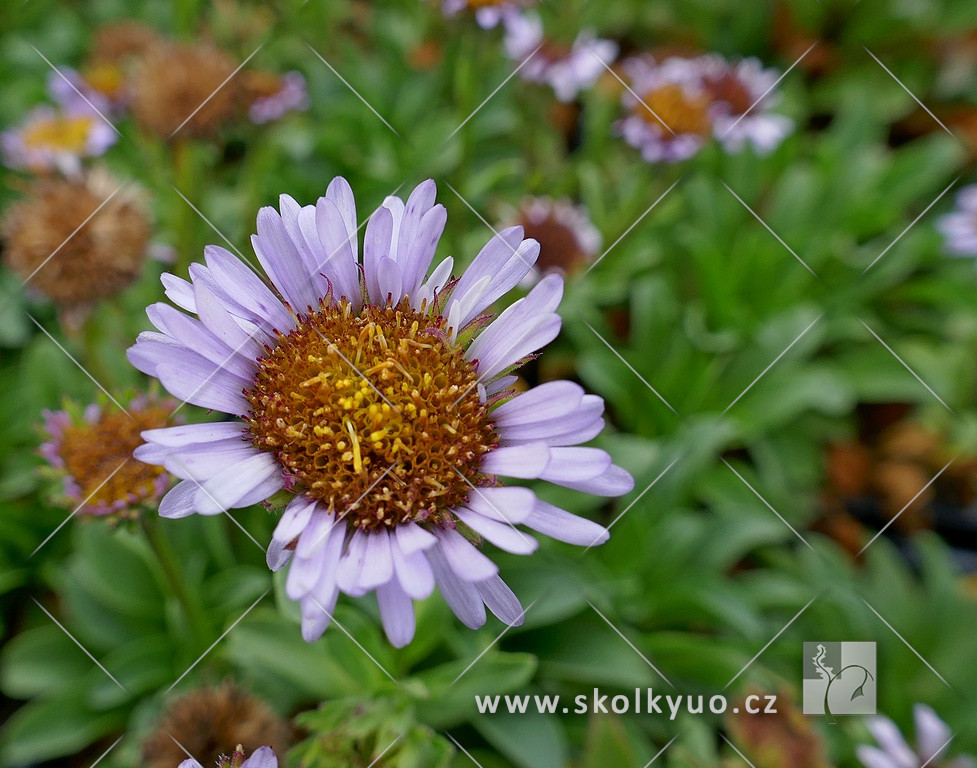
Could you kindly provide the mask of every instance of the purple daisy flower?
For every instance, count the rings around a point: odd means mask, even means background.
[[[442,13],[449,18],[467,10],[473,11],[477,24],[484,29],[494,28],[514,15],[519,13],[520,9],[530,4],[533,0],[442,0]]]
[[[977,185],[970,185],[961,190],[957,195],[955,210],[939,219],[937,227],[945,239],[945,248],[950,254],[958,256],[977,256]]]
[[[88,106],[60,110],[44,105],[32,110],[23,124],[17,128],[0,133],[0,145],[5,163],[9,168],[39,172],[57,170],[71,174],[80,172],[82,158],[101,155],[115,143],[117,136],[113,128]]]
[[[884,717],[875,717],[868,720],[867,725],[879,747],[863,745],[857,748],[856,755],[865,768],[921,768],[926,765],[935,768],[974,768],[977,764],[971,756],[960,756],[950,760],[938,760],[953,737],[950,730],[931,708],[919,703],[913,708],[916,733],[916,750],[909,746],[894,722]]]
[[[308,109],[309,103],[306,81],[303,75],[297,71],[287,72],[281,79],[280,87],[275,93],[255,99],[248,107],[248,115],[251,122],[259,125],[281,119],[285,114],[291,111],[303,111]]]
[[[520,70],[520,76],[526,81],[551,85],[559,102],[572,102],[581,91],[593,85],[605,70],[605,65],[609,65],[617,58],[618,48],[616,42],[597,38],[592,30],[581,31],[571,46],[561,45],[545,39],[542,21],[538,15],[516,13],[505,17],[506,33],[504,43],[507,55],[515,61],[527,61]]]
[[[751,143],[758,153],[767,153],[775,149],[792,130],[793,122],[785,116],[772,113],[771,109],[777,104],[780,95],[772,91],[779,77],[775,69],[765,69],[759,59],[749,58],[734,63],[714,54],[701,57],[696,61],[703,84],[711,98],[710,112],[715,136],[728,152],[739,152],[746,143]]]
[[[360,261],[353,191],[343,178],[335,178],[315,205],[303,206],[283,194],[279,209],[262,208],[252,243],[271,288],[226,249],[205,248],[205,263],[190,266],[191,282],[164,274],[167,296],[196,320],[161,302],[147,311],[159,333],[142,333],[127,354],[136,368],[159,379],[172,394],[193,404],[237,416],[234,421],[149,430],[135,456],[184,478],[160,504],[161,516],[208,515],[266,500],[284,489],[292,495],[275,530],[267,559],[273,571],[292,561],[286,584],[287,596],[301,602],[303,636],[311,642],[325,631],[340,592],[359,597],[376,590],[384,629],[394,646],[407,645],[415,631],[413,601],[427,597],[437,585],[457,617],[474,629],[486,622],[486,607],[507,624],[521,623],[523,608],[480,547],[484,540],[511,552],[529,554],[538,546],[517,524],[572,544],[589,545],[605,541],[607,530],[541,500],[527,487],[504,487],[499,478],[538,479],[587,493],[613,497],[631,491],[634,480],[601,449],[577,446],[601,432],[603,401],[572,382],[555,381],[516,395],[514,369],[558,335],[563,279],[550,275],[493,320],[486,310],[524,278],[538,257],[539,245],[514,226],[493,237],[459,278],[453,278],[451,256],[427,274],[448,217],[430,180],[419,185],[406,201],[390,196],[369,218]]]
[[[584,267],[593,260],[602,243],[602,236],[592,222],[585,206],[576,204],[567,198],[529,197],[522,201],[519,207],[506,213],[505,219],[508,224],[515,224],[523,227],[525,235],[540,243],[540,253],[536,262],[522,282],[523,287],[531,287],[547,274],[554,273],[564,276],[571,275]]]
[[[217,768],[278,768],[278,758],[271,747],[261,747],[254,751],[248,759],[244,759],[244,747],[238,746],[233,754],[229,756],[222,756],[217,764]],[[205,768],[193,758],[189,758],[180,763],[179,768]]]
[[[69,402],[65,410],[43,412],[42,434],[45,438],[38,451],[48,464],[44,472],[59,484],[54,502],[77,511],[80,516],[106,517],[113,521],[136,516],[140,509],[156,505],[170,485],[171,477],[161,468],[147,465],[132,458],[133,451],[141,444],[141,431],[165,425],[176,403],[172,401],[139,395],[130,401],[125,412],[94,403],[82,409]]]
[[[125,92],[121,85],[112,93],[100,91],[94,86],[78,71],[69,67],[65,67],[56,72],[52,72],[48,81],[48,92],[61,108],[69,112],[91,111],[93,108],[104,115],[119,116],[123,109],[125,101]]]
[[[626,60],[622,66],[630,87],[622,95],[622,104],[630,113],[616,124],[617,130],[626,141],[640,151],[645,160],[651,163],[680,161],[690,158],[700,150],[710,135],[713,128],[710,97],[703,84],[700,68],[693,60],[675,57],[669,58],[659,63],[650,57],[642,56]]]

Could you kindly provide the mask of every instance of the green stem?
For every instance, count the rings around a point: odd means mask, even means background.
[[[192,635],[201,647],[205,647],[212,633],[203,606],[194,597],[188,588],[182,572],[178,565],[177,556],[170,542],[161,529],[158,515],[148,511],[140,516],[140,522],[147,539],[155,554],[173,592],[183,609]]]
[[[175,204],[177,205],[174,221],[176,225],[177,253],[176,270],[179,275],[186,275],[195,256],[194,249],[195,214],[190,206],[180,198]],[[176,188],[189,199],[193,200],[195,196],[195,182],[193,148],[191,141],[184,138],[177,138],[172,147],[172,162]]]
[[[84,359],[87,371],[100,382],[104,383],[104,386],[111,387],[116,383],[116,378],[106,367],[104,358],[99,352],[102,346],[103,336],[103,326],[97,307],[84,319],[80,331],[80,339],[83,349]]]

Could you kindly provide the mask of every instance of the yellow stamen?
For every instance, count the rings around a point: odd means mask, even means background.
[[[25,128],[23,134],[23,142],[27,147],[35,149],[45,148],[56,151],[80,154],[86,148],[93,123],[93,118],[88,116],[75,116],[59,115],[53,117],[36,121]]]

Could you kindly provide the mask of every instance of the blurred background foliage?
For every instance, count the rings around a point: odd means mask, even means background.
[[[364,765],[398,737],[383,766],[471,766],[455,739],[485,768],[643,765],[676,736],[660,763],[676,768],[740,764],[720,733],[764,765],[750,750],[749,728],[718,716],[684,717],[478,714],[474,695],[615,692],[668,687],[642,655],[687,693],[781,691],[798,702],[803,640],[875,640],[879,647],[879,709],[907,727],[913,702],[928,702],[953,727],[957,750],[975,752],[975,625],[973,456],[977,456],[977,308],[973,262],[947,259],[932,221],[953,203],[947,185],[972,180],[977,141],[977,6],[953,0],[571,2],[541,9],[556,36],[591,26],[629,52],[676,50],[756,57],[788,73],[779,87],[796,131],[771,155],[726,155],[715,145],[679,166],[648,166],[614,134],[619,88],[608,76],[571,107],[558,109],[549,90],[509,78],[515,65],[502,55],[499,36],[420,2],[244,2],[30,2],[10,4],[0,21],[0,60],[5,77],[0,124],[12,125],[44,97],[49,65],[78,65],[98,25],[134,14],[173,37],[210,37],[236,59],[273,72],[300,70],[308,81],[311,109],[267,126],[230,124],[216,141],[187,144],[184,157],[127,121],[103,162],[150,194],[157,242],[176,248],[178,272],[223,237],[246,253],[256,211],[285,193],[308,203],[339,173],[351,180],[362,212],[426,177],[434,177],[450,218],[440,253],[468,263],[502,210],[527,195],[568,196],[584,204],[609,249],[592,270],[569,280],[561,338],[529,369],[528,380],[574,377],[607,400],[612,427],[597,441],[636,476],[635,492],[612,503],[547,489],[549,499],[613,526],[610,543],[584,552],[547,540],[533,558],[501,557],[501,571],[528,609],[525,627],[464,630],[436,595],[419,607],[417,637],[402,651],[389,648],[370,605],[341,603],[334,626],[314,645],[300,640],[295,609],[262,559],[275,520],[260,506],[226,518],[106,526],[65,521],[36,476],[39,414],[68,396],[88,403],[98,392],[58,346],[63,345],[113,393],[142,384],[122,353],[146,323],[142,308],[161,297],[160,264],[149,264],[137,285],[97,308],[80,337],[60,333],[53,309],[25,294],[13,274],[0,274],[0,456],[0,716],[0,763],[89,765],[120,738],[104,765],[135,764],[141,741],[173,693],[233,677],[295,722],[301,735],[289,761],[300,766]],[[857,476],[894,428],[905,426],[937,437],[936,454],[957,460],[908,526],[897,525],[859,554],[907,492]],[[810,721],[810,735],[830,765],[854,766],[853,745],[867,740],[860,721]],[[874,59],[874,54],[952,130],[949,136]],[[177,580],[160,568],[152,543],[178,552]],[[4,208],[20,195],[19,175],[8,172],[0,196]]]

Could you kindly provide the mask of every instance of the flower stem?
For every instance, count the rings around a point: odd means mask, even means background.
[[[185,277],[194,258],[194,211],[181,199],[177,201],[176,215],[174,219],[176,227],[177,248],[176,273]],[[194,198],[195,182],[193,147],[190,140],[185,138],[178,138],[172,148],[172,162],[176,189],[191,200]]]
[[[182,572],[178,565],[177,556],[170,542],[160,527],[160,520],[157,514],[148,511],[140,515],[140,522],[144,533],[158,560],[168,582],[173,592],[183,609],[192,636],[201,647],[205,646],[211,635],[210,627],[203,607],[188,589]]]

